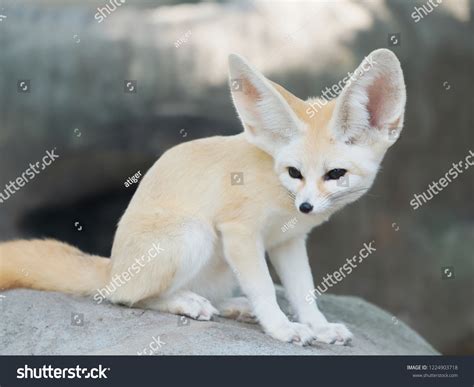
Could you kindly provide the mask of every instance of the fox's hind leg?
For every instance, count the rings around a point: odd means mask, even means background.
[[[158,210],[158,213],[136,214],[124,217],[120,223],[112,253],[112,265],[111,286],[114,278],[120,279],[120,283],[110,289],[107,297],[110,301],[127,305],[154,309],[177,314],[181,314],[198,319],[209,319],[217,311],[208,300],[189,290],[188,285],[202,270],[212,257],[215,247],[216,234],[212,226],[204,220],[191,216],[179,216],[166,210]]]
[[[234,297],[224,301],[217,306],[219,310],[219,315],[226,318],[234,319],[238,321],[249,323],[256,323],[258,322],[253,312],[253,309],[250,303],[246,297]]]
[[[151,309],[174,314],[187,316],[196,320],[210,320],[214,314],[218,314],[219,313],[217,309],[213,307],[209,300],[193,292],[186,290],[180,290],[167,297],[152,298],[140,302],[135,306],[146,309]]]

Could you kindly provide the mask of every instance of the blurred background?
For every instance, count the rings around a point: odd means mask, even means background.
[[[474,149],[473,88],[474,48],[472,19],[474,2],[470,0],[444,0],[435,8],[427,1],[233,1],[203,2],[108,0],[29,1],[0,0],[0,191],[53,148],[60,158],[0,205],[0,240],[30,237],[53,237],[73,244],[91,253],[109,256],[115,228],[137,185],[126,186],[127,179],[140,171],[142,175],[165,150],[179,143],[206,136],[235,134],[242,130],[231,103],[227,83],[227,57],[230,52],[240,53],[267,76],[303,98],[320,95],[324,88],[338,82],[375,48],[390,47],[401,60],[407,85],[408,99],[405,129],[398,143],[389,151],[371,193],[333,217],[331,221],[314,231],[308,242],[316,285],[359,251],[364,242],[375,240],[378,251],[330,291],[336,294],[357,295],[390,311],[396,330],[398,319],[409,324],[444,354],[474,354],[474,167],[461,175],[432,200],[414,212],[409,203],[415,193],[420,193]],[[454,273],[449,279],[441,272],[447,267]]]

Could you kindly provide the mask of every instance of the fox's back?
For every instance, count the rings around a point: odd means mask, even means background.
[[[273,163],[271,157],[261,150],[247,142],[243,134],[232,136],[218,136],[191,141],[176,146],[165,152],[145,175],[129,207],[129,211],[141,211],[147,208],[172,208],[180,212],[216,218],[233,216],[236,212],[242,214],[248,211],[254,215],[259,212],[261,207],[286,206],[288,201],[286,193],[273,170]]]

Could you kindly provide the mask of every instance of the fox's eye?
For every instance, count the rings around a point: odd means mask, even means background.
[[[325,177],[324,175],[325,180],[337,180],[342,177],[346,174],[347,170],[343,169],[333,169],[326,173]]]
[[[289,167],[288,170],[288,174],[289,172],[290,177],[297,179],[303,179],[303,177],[300,171],[297,169],[293,167]]]

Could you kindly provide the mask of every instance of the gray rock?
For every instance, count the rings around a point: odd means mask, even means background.
[[[359,298],[342,296],[326,295],[319,298],[320,307],[331,321],[345,322],[355,335],[351,345],[345,347],[320,344],[310,347],[302,347],[277,341],[264,334],[258,325],[241,323],[219,317],[210,322],[182,320],[178,316],[147,310],[132,309],[108,304],[98,305],[89,299],[48,292],[43,292],[21,289],[4,292],[0,302],[2,313],[0,355],[7,355],[135,355],[139,353],[151,354],[150,346],[156,349],[155,355],[391,355],[434,355],[438,354],[429,344],[408,326],[377,307]],[[288,311],[287,303],[279,288],[278,297],[283,309]]]

